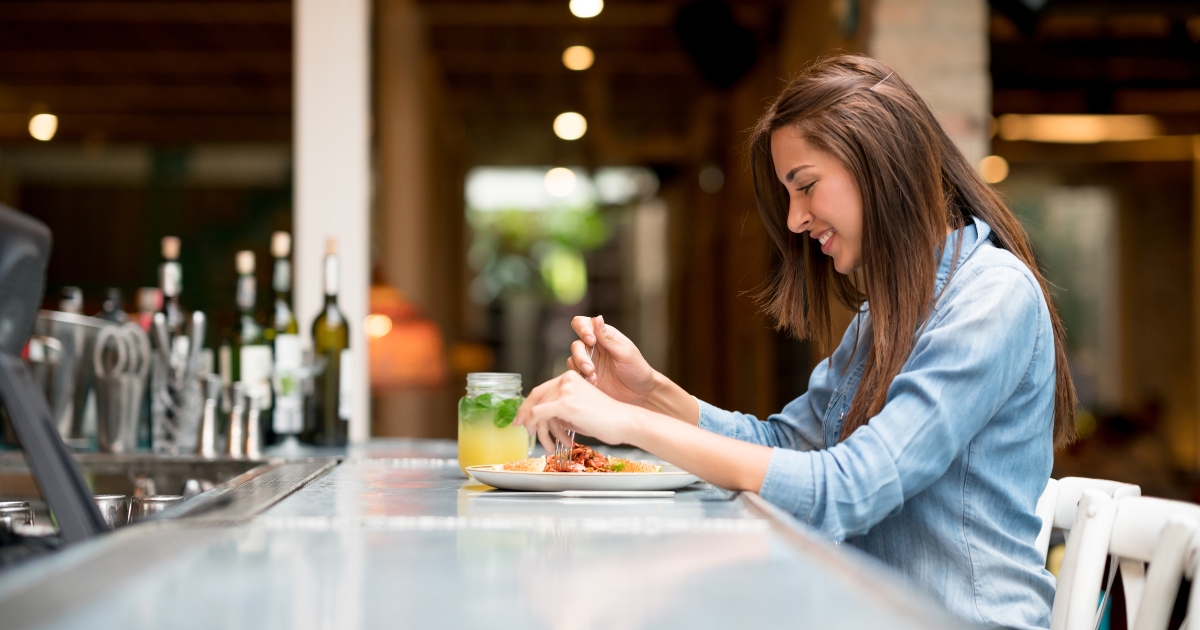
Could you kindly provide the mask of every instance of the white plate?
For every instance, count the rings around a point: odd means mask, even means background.
[[[501,465],[468,466],[467,471],[479,482],[497,488],[508,490],[551,492],[581,490],[630,491],[645,490],[676,490],[697,482],[699,478],[673,466],[663,466],[661,472],[649,473],[556,473],[511,471],[503,470]]]

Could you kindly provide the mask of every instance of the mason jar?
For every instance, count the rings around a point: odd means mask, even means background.
[[[524,399],[521,394],[521,375],[506,373],[472,373],[467,376],[466,395],[459,401],[458,426],[458,461],[465,474],[467,466],[501,464],[527,458],[532,450],[534,439],[528,435],[524,427],[512,426],[516,413]]]

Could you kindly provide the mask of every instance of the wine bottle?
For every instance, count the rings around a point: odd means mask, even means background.
[[[268,435],[268,443],[274,443],[301,433],[303,429],[303,390],[301,386],[301,372],[303,368],[302,344],[291,303],[291,264],[290,260],[291,236],[286,232],[274,232],[271,248],[274,263],[272,285],[274,296],[274,315],[272,324],[266,331],[269,339],[273,341],[275,365],[272,382],[275,400],[271,430]]]
[[[239,314],[232,338],[231,348],[232,380],[243,384],[248,397],[257,400],[260,413],[260,420],[265,422],[264,416],[268,416],[272,400],[271,384],[272,368],[272,350],[264,335],[264,328],[257,319],[255,311],[256,298],[255,257],[253,251],[239,251],[236,258],[238,275],[236,297]]]
[[[186,314],[183,310],[180,303],[180,296],[182,289],[182,269],[179,259],[181,245],[180,238],[173,236],[162,237],[161,244],[162,263],[159,268],[159,279],[163,300],[162,311],[165,317],[167,330],[172,337],[184,333]]]
[[[291,264],[290,260],[291,238],[289,233],[280,231],[273,234],[271,249],[274,261],[272,284],[274,295],[274,304],[272,325],[267,334],[269,339],[273,339],[277,336],[285,334],[297,335],[299,330],[292,306],[291,299]]]
[[[351,403],[349,371],[352,365],[349,343],[349,327],[337,304],[339,269],[335,239],[330,238],[327,242],[326,255],[324,261],[324,279],[325,301],[323,309],[314,322],[312,330],[314,356],[319,364],[325,367],[316,375],[303,440],[313,444],[336,446],[345,445],[347,438]]]

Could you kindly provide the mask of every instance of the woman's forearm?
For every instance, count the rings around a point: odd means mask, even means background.
[[[643,410],[633,419],[627,442],[701,477],[712,484],[731,490],[744,490],[757,492],[762,486],[772,454],[771,448],[726,437],[680,422],[671,422],[659,414]]]
[[[700,410],[697,401],[682,388],[660,373],[655,372],[655,385],[647,396],[637,404],[643,408],[698,426]]]

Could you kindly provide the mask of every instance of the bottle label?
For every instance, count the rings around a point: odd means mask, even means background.
[[[299,374],[303,366],[301,339],[298,335],[282,334],[275,338],[275,368],[273,376],[273,384],[275,396],[275,406],[272,423],[274,431],[278,434],[297,434],[302,431],[303,415],[303,396]]]
[[[248,396],[257,400],[259,409],[267,409],[271,407],[271,384],[272,358],[271,347],[264,345],[243,346],[240,350],[240,380],[245,385]]]
[[[236,303],[240,310],[247,311],[253,310],[255,304],[256,294],[255,276],[245,275],[239,277],[237,282]]]
[[[164,262],[160,268],[160,285],[163,295],[167,297],[178,296],[181,291],[181,265],[177,262]]]
[[[275,291],[280,292],[286,292],[290,290],[291,284],[291,267],[290,262],[286,259],[276,259],[274,265],[272,286]]]
[[[345,421],[349,421],[352,411],[352,383],[351,376],[353,368],[352,353],[350,349],[341,350],[339,362],[339,386],[338,409],[338,417]]]

